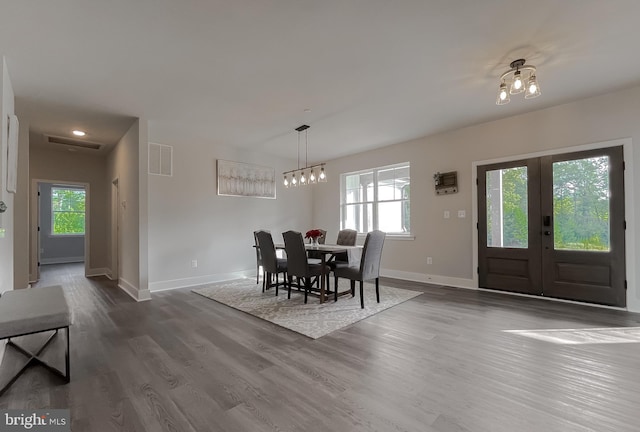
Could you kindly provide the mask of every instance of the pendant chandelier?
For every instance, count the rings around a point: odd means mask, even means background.
[[[525,99],[537,98],[541,94],[539,85],[537,81],[536,72],[536,67],[532,65],[527,65],[525,59],[519,59],[510,63],[511,69],[501,75],[498,95],[496,101],[496,105],[504,105],[510,103],[510,95],[518,94],[525,92]],[[530,72],[526,80],[522,73],[523,71]]]
[[[308,165],[308,129],[311,127],[307,125],[302,125],[295,129],[298,133],[297,154],[297,169],[283,172],[283,184],[286,188],[302,186],[309,184],[323,183],[327,181],[327,177],[325,171],[325,163],[323,163],[312,165]],[[305,166],[301,168],[300,165],[300,147],[301,133],[305,132]]]

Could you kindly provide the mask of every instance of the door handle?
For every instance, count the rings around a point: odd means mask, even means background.
[[[545,231],[544,230],[544,235],[549,236],[551,235],[551,231],[547,231],[549,230]]]

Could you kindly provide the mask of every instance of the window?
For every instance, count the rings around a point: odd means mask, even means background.
[[[341,174],[341,229],[354,229],[361,233],[365,233],[377,229],[384,231],[390,234],[410,234],[410,162],[345,174]]]
[[[52,222],[52,235],[85,235],[85,190],[76,188],[66,187],[52,187],[51,192]]]

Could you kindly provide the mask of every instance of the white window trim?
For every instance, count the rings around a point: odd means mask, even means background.
[[[344,229],[343,209],[345,205],[345,184],[347,176],[363,174],[363,173],[374,172],[375,180],[377,183],[377,171],[385,170],[407,166],[409,167],[409,173],[411,170],[411,166],[410,161],[404,162],[349,172],[340,174],[340,225],[341,229]],[[397,240],[416,240],[411,230],[405,233],[395,232],[386,234],[386,239]],[[361,204],[370,203],[374,204],[378,202],[377,197],[377,187],[373,186],[374,196],[373,200],[365,202],[360,202]],[[378,227],[378,218],[377,211],[374,210],[372,217],[373,225]],[[358,232],[357,237],[358,239],[365,238],[367,234],[366,232]],[[401,201],[403,200],[388,200],[382,202]],[[409,203],[412,201],[409,198]],[[411,212],[410,214],[410,221],[411,219]]]

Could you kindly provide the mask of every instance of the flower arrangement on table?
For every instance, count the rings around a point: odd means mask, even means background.
[[[304,238],[311,239],[312,243],[317,244],[318,240],[323,234],[321,230],[317,229],[314,229],[307,231]]]

